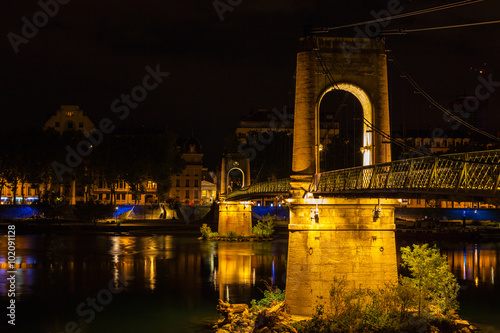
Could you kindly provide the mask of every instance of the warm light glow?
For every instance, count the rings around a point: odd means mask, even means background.
[[[357,86],[352,84],[346,83],[339,83],[334,87],[330,87],[324,91],[321,95],[317,104],[317,108],[319,113],[319,106],[323,98],[329,91],[334,90],[342,90],[348,92],[352,94],[357,98],[361,105],[363,110],[363,116],[365,120],[363,127],[363,166],[369,165],[373,164],[372,157],[373,154],[371,152],[373,143],[372,134],[372,130],[367,126],[373,124],[373,107],[371,102],[368,96],[364,90]]]

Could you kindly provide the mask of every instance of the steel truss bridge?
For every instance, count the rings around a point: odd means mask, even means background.
[[[305,189],[317,197],[331,197],[396,198],[419,198],[442,199],[456,201],[500,201],[500,150],[495,150],[422,157],[395,161],[381,164],[330,171],[317,174],[312,178],[309,189]],[[241,201],[267,197],[289,197],[291,188],[290,179],[279,180],[259,183],[231,192],[227,197],[226,201]]]

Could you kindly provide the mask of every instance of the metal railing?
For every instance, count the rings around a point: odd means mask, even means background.
[[[227,195],[227,199],[232,200],[230,199],[245,198],[249,198],[263,194],[267,194],[270,196],[289,193],[290,189],[290,180],[288,177],[287,179],[283,179],[272,181],[257,183],[234,191]]]
[[[500,150],[485,151],[431,156],[395,161],[387,163],[332,171],[316,174],[310,191],[318,195],[331,196],[397,196],[402,198],[409,194],[441,195],[450,197],[457,196],[500,197]],[[281,179],[279,180],[259,183],[234,191],[227,195],[227,200],[247,199],[284,194],[288,194],[290,190],[290,179]]]
[[[499,193],[500,171],[500,150],[441,155],[394,161],[389,163],[331,171],[314,175],[314,192],[326,193],[357,192],[416,192],[476,195],[494,197]]]

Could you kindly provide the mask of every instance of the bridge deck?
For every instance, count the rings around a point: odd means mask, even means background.
[[[337,170],[316,174],[312,180],[309,190],[316,196],[360,197],[425,198],[439,198],[457,201],[464,200],[482,200],[488,198],[500,198],[500,150],[486,151],[435,156],[429,156],[404,160],[400,160],[382,164]],[[283,179],[275,181],[260,183],[235,191],[228,195],[227,200],[232,201],[274,196],[289,196],[290,187],[290,179]]]

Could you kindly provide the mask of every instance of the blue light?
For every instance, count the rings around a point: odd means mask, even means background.
[[[272,282],[274,286],[275,283],[275,262],[273,259],[272,266]]]

